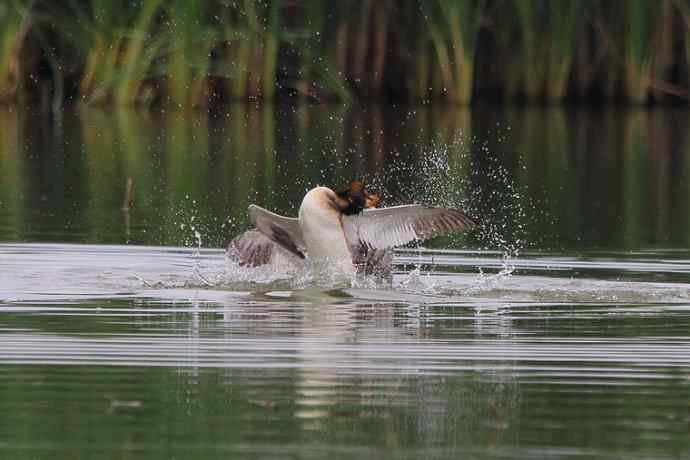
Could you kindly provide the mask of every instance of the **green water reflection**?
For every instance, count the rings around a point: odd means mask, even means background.
[[[520,304],[519,292],[502,306],[379,304],[350,305],[340,297],[330,303],[252,296],[223,305],[194,305],[143,298],[100,298],[90,302],[2,303],[0,349],[6,352],[0,374],[0,458],[447,458],[680,457],[688,453],[688,316],[686,304],[659,305],[593,304],[591,295],[571,303]],[[538,249],[557,248],[569,256],[592,249],[685,248],[690,246],[690,144],[686,111],[594,111],[409,108],[279,107],[270,110],[235,104],[227,113],[103,111],[83,109],[56,120],[9,108],[0,110],[0,240],[191,245],[198,229],[206,246],[220,246],[246,225],[245,206],[253,202],[293,215],[305,188],[318,184],[341,184],[355,175],[369,180],[383,192],[387,204],[417,200],[464,205],[507,238],[520,237]],[[432,242],[442,247],[487,244],[479,235]],[[65,253],[58,253],[42,274],[50,276],[52,264],[78,279],[77,263],[60,268]],[[623,277],[623,271],[589,273],[591,280]],[[648,282],[663,279],[648,270],[634,275]],[[37,273],[29,256],[24,262],[28,276]],[[653,262],[673,253],[658,251],[648,256]],[[45,293],[50,277],[32,295]],[[565,287],[562,298],[579,298]],[[611,252],[621,262],[627,253]]]
[[[243,369],[213,370],[173,370],[165,368],[54,367],[3,367],[0,378],[3,384],[1,408],[6,415],[0,423],[0,451],[13,452],[25,458],[137,458],[143,454],[150,458],[320,458],[328,452],[354,458],[355,454],[399,452],[404,448],[425,449],[442,447],[445,451],[482,449],[500,442],[515,445],[515,433],[507,432],[492,410],[510,413],[515,407],[492,408],[491,404],[502,405],[501,396],[515,390],[515,385],[488,383],[476,376],[469,375],[446,380],[439,377],[415,378],[342,378],[337,386],[327,390],[311,385],[297,372]]]
[[[321,305],[311,308],[290,304],[255,307],[262,315],[225,318],[222,309],[201,314],[193,312],[144,316],[126,313],[139,304],[121,300],[107,303],[122,309],[124,316],[103,316],[94,308],[69,320],[57,315],[3,314],[4,346],[17,346],[13,334],[31,334],[36,344],[49,337],[72,345],[76,362],[88,361],[90,354],[124,358],[136,356],[151,360],[150,366],[60,365],[0,365],[0,453],[7,458],[281,458],[455,458],[459,455],[483,458],[665,458],[676,458],[687,453],[688,439],[686,364],[673,371],[671,355],[653,357],[644,353],[645,337],[650,345],[670,344],[686,333],[690,321],[686,313],[671,310],[657,315],[617,314],[613,307],[600,316],[592,316],[604,306],[570,306],[508,309],[501,318],[454,306],[428,308],[429,324],[412,326],[405,305]],[[593,349],[587,361],[572,361],[567,353],[542,363],[540,354],[503,356],[455,361],[442,348],[452,346],[457,354],[498,346],[537,346],[539,338],[550,337],[543,347],[563,345],[566,336],[581,339],[571,342],[571,352]],[[242,340],[264,339],[268,347],[217,358],[225,365],[211,368],[209,358],[222,349],[241,351]],[[641,363],[617,362],[612,354],[597,355],[597,346],[615,345],[614,336],[618,338],[618,354],[641,353]],[[159,367],[157,357],[164,346],[177,350],[180,365]],[[426,347],[425,353],[405,358],[386,347]],[[442,365],[462,364],[468,368],[439,371]],[[190,359],[196,355],[202,363],[197,367]],[[422,371],[430,364],[436,372]]]
[[[86,109],[65,113],[59,122],[11,107],[0,111],[0,241],[60,241],[170,245],[193,244],[193,227],[201,232],[204,245],[221,246],[246,223],[245,208],[254,201],[281,212],[295,213],[304,190],[316,184],[336,185],[358,176],[377,184],[390,204],[412,200],[448,203],[448,191],[481,218],[506,224],[503,231],[508,235],[519,232],[534,247],[560,249],[674,247],[690,245],[690,220],[687,201],[690,196],[690,145],[686,110],[626,111],[564,111],[560,109],[475,109],[471,111],[439,108],[346,108],[339,106],[257,108],[252,105],[234,105],[226,112],[106,112]],[[444,187],[430,187],[429,159],[446,153],[451,160],[450,171],[443,170]],[[498,181],[491,174],[497,167],[506,173],[507,180]],[[518,195],[504,188],[510,181]],[[469,245],[485,244],[471,239]]]

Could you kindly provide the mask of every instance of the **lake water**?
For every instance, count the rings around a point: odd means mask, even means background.
[[[687,111],[579,111],[476,108],[472,112],[439,108],[278,107],[273,110],[238,105],[216,114],[70,111],[56,119],[5,107],[0,116],[0,459],[134,458],[584,458],[677,458],[690,456],[690,140]],[[390,205],[414,201],[461,207],[482,220],[481,231],[439,239],[397,251],[392,289],[356,284],[347,289],[315,285],[307,277],[237,267],[226,260],[223,248],[232,236],[247,228],[246,206],[254,202],[284,214],[295,214],[305,190],[317,184],[339,186],[354,177],[365,179]]]

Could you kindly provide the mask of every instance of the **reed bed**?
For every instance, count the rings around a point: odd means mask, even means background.
[[[622,46],[623,50],[623,63],[625,70],[625,92],[632,101],[639,104],[646,101],[652,77],[652,59],[658,38],[655,34],[656,19],[659,9],[659,5],[651,4],[645,0],[629,0],[626,28]]]
[[[208,83],[211,60],[211,53],[218,38],[218,31],[210,21],[211,15],[203,8],[203,3],[185,0],[172,0],[169,4],[167,12],[167,25],[161,33],[167,36],[166,42],[168,46],[163,49],[163,58],[165,70],[166,95],[170,103],[179,107],[206,106],[209,100]]]
[[[418,102],[439,101],[463,106],[485,98],[534,104],[611,102],[641,104],[664,102],[687,103],[690,86],[690,0],[330,0],[232,0],[138,0],[68,0],[64,2],[9,0],[0,4],[0,101],[13,101],[22,96],[35,99],[30,82],[42,79],[53,79],[51,98],[88,104],[129,106],[204,107],[236,100],[270,100],[287,97],[314,101],[372,99]]]
[[[45,8],[34,7],[29,14],[35,18],[35,33],[41,44],[44,52],[39,58],[53,63],[53,79],[57,78],[54,72],[68,73],[76,80],[74,85],[77,99],[86,104],[99,105],[129,105],[153,99],[152,90],[145,91],[145,83],[152,74],[152,66],[164,37],[153,34],[153,28],[163,0],[144,0],[139,8],[128,8],[126,1],[90,0],[86,2],[71,0],[63,3],[48,4]]]
[[[30,28],[30,21],[27,14],[28,1],[9,0],[5,3],[0,4],[0,101],[14,100],[18,93],[20,83],[21,65],[20,53],[23,42]]]
[[[440,75],[443,86],[442,93],[449,101],[467,105],[471,100],[474,71],[474,57],[476,49],[476,42],[482,10],[484,2],[472,0],[437,0],[421,3],[423,13],[436,55],[436,64],[435,69]]]

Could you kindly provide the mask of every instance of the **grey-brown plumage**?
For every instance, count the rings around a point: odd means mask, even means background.
[[[422,241],[436,236],[469,230],[477,226],[477,222],[459,210],[448,208],[435,208],[416,204],[384,208],[368,209],[359,214],[342,218],[344,233],[354,253],[371,249],[384,249],[403,245],[415,241]]]
[[[252,267],[269,264],[276,245],[266,236],[257,229],[251,229],[235,237],[228,245],[228,256],[241,266],[248,266]]]
[[[348,246],[336,256],[326,256],[330,264],[338,261],[349,252],[350,261],[355,272],[376,275],[381,278],[389,278],[393,255],[392,248],[416,241],[422,241],[436,236],[470,230],[478,225],[477,221],[458,210],[449,208],[437,208],[414,204],[385,208],[368,208],[353,214],[346,214],[349,202],[329,189],[321,187],[310,192],[308,196],[316,191],[323,194],[323,199],[314,197],[329,212],[319,215],[318,220],[327,217],[328,221],[312,221],[308,214],[302,215],[301,210],[299,219],[280,216],[255,205],[249,207],[250,220],[257,227],[231,240],[229,247],[229,256],[241,265],[257,266],[270,263],[278,251],[298,260],[309,258],[306,247],[315,248],[328,255],[331,242]],[[321,225],[327,225],[331,232],[326,240],[319,236]],[[309,224],[310,233],[303,233],[304,224]],[[316,245],[316,240],[325,242]],[[316,206],[313,200],[309,206]],[[312,258],[320,256],[311,253]],[[305,234],[309,237],[305,243]],[[346,201],[339,205],[339,200]]]
[[[298,219],[280,216],[256,205],[250,205],[248,211],[251,223],[270,240],[276,243],[298,257],[304,260],[306,251]]]

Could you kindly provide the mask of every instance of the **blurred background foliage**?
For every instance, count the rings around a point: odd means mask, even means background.
[[[482,101],[537,104],[687,104],[690,81],[690,0],[263,0],[4,0],[0,5],[0,101],[32,103],[55,109],[70,104],[205,107],[237,100],[292,98],[313,101],[379,100],[415,103],[437,101],[463,105]]]
[[[617,108],[595,110],[554,107],[479,107],[471,109],[438,104],[418,108],[345,105],[232,104],[227,111],[169,111],[85,109],[65,112],[59,130],[43,113],[0,106],[0,241],[26,241],[164,245],[196,245],[193,228],[201,233],[204,246],[220,247],[248,226],[246,207],[253,202],[286,215],[296,215],[304,191],[317,184],[339,186],[352,177],[361,178],[382,196],[386,206],[414,201],[460,207],[502,227],[496,231],[505,239],[518,238],[529,248],[587,251],[592,249],[633,250],[641,248],[690,247],[690,133],[685,109],[630,110]],[[464,236],[435,242],[436,247],[483,247],[484,242]]]

